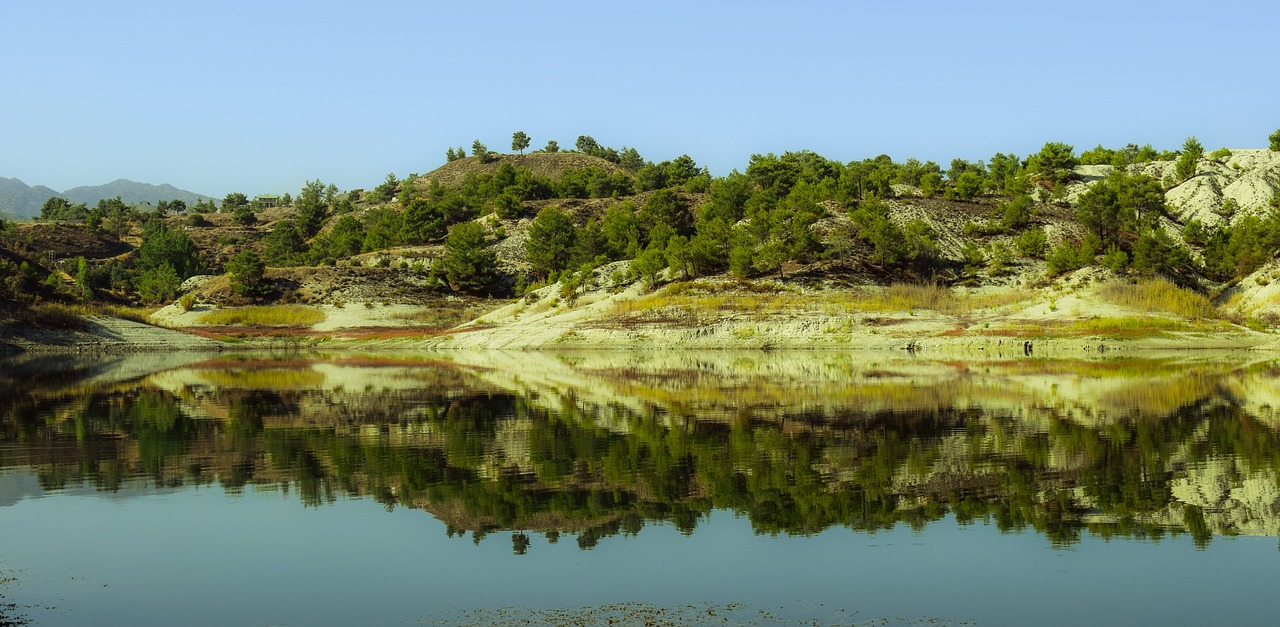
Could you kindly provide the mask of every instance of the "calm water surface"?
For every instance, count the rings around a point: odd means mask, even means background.
[[[654,622],[684,624],[1273,624],[1275,575],[1280,571],[1280,366],[1252,355],[1191,355],[1059,360],[972,358],[933,361],[886,355],[819,353],[631,354],[451,353],[422,355],[249,355],[234,357],[35,358],[0,363],[0,624],[454,624]]]

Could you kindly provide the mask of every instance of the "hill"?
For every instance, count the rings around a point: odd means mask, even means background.
[[[29,186],[19,179],[0,177],[0,214],[8,214],[15,217],[22,218],[38,215],[43,202],[52,196],[57,195],[56,191],[46,187],[38,185],[34,187]]]
[[[447,187],[459,187],[468,175],[493,174],[501,164],[506,163],[514,167],[529,169],[535,176],[557,179],[567,170],[591,167],[599,168],[610,174],[617,172],[632,173],[625,168],[601,158],[578,153],[561,152],[557,153],[534,153],[523,155],[495,155],[491,161],[483,162],[478,157],[468,157],[449,162],[419,177],[422,185],[434,180]]]
[[[19,179],[0,177],[0,214],[10,214],[18,219],[39,216],[43,203],[50,197],[59,196],[75,203],[83,203],[90,206],[95,205],[100,200],[119,196],[126,204],[155,203],[161,200],[181,200],[190,205],[209,197],[166,184],[156,185],[119,179],[103,185],[77,187],[61,192],[41,185],[29,186]]]
[[[96,204],[100,199],[120,197],[126,204],[155,203],[161,200],[181,200],[188,204],[193,204],[210,197],[174,187],[168,184],[156,185],[136,182],[125,179],[118,179],[103,185],[78,187],[67,190],[58,195],[71,201],[88,205]]]
[[[1280,326],[1280,151],[1222,149],[1195,159],[1143,158],[1098,148],[1077,160],[1071,147],[1050,143],[1026,160],[997,154],[990,165],[956,161],[949,170],[912,160],[899,164],[886,157],[842,164],[808,151],[754,156],[745,173],[713,179],[687,156],[631,169],[580,152],[459,158],[403,183],[390,179],[371,193],[329,191],[317,180],[295,202],[234,212],[154,214],[132,211],[101,216],[97,224],[16,225],[0,236],[13,300],[25,303],[88,294],[117,302],[172,303],[157,317],[173,327],[235,327],[205,315],[253,303],[272,306],[247,327],[285,327],[290,341],[327,341],[336,330],[389,340],[406,337],[475,348],[577,346],[696,347],[709,348],[982,346],[1026,350],[1083,350],[1119,341],[1155,346],[1250,346],[1274,340],[1256,332]],[[434,183],[431,193],[410,193]]]

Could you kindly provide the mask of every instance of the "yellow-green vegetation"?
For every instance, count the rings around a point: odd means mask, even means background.
[[[92,315],[87,307],[76,305],[68,305],[57,303],[46,303],[37,303],[31,307],[31,323],[36,326],[51,328],[79,330],[86,327],[85,315]]]
[[[666,309],[677,309],[695,312],[810,312],[830,315],[863,312],[909,312],[917,310],[931,310],[950,315],[959,315],[981,310],[998,308],[1026,300],[1031,296],[1027,290],[974,293],[960,293],[942,286],[898,283],[885,288],[862,288],[849,290],[808,292],[772,283],[740,283],[729,287],[697,282],[685,282],[674,284],[638,299],[616,303],[610,314],[617,316],[635,315]]]
[[[104,315],[121,319],[129,320],[145,324],[155,325],[150,319],[150,314],[154,313],[155,308],[139,308],[111,305],[96,306],[92,308],[99,315]]]
[[[220,388],[245,389],[300,389],[314,387],[324,382],[324,375],[314,370],[291,367],[284,368],[260,368],[236,370],[230,369],[210,369],[201,371],[201,376],[210,383]]]
[[[1199,332],[1219,332],[1229,330],[1231,326],[1224,322],[1202,321],[1188,321],[1159,317],[1124,316],[1120,317],[1101,317],[1065,322],[1019,322],[990,329],[979,330],[978,334],[994,336],[1007,336],[1033,338],[1058,338],[1098,336],[1113,339],[1145,339],[1169,336],[1174,333]]]
[[[437,327],[452,327],[473,319],[487,312],[488,308],[477,306],[433,306],[423,308],[410,312],[403,312],[392,314],[391,319],[406,321],[426,326]]]
[[[1104,359],[1017,359],[999,363],[998,367],[992,369],[1001,375],[1012,376],[1064,376],[1113,379],[1148,378],[1192,373],[1201,374],[1209,372],[1219,376],[1229,368],[1215,363],[1208,366],[1197,366],[1169,359],[1121,357]]]
[[[1110,303],[1153,313],[1167,313],[1194,320],[1213,319],[1219,317],[1218,313],[1206,296],[1185,288],[1180,287],[1162,278],[1135,281],[1112,281],[1101,286],[1098,291],[1099,297]]]
[[[210,326],[230,326],[234,325],[303,328],[312,326],[325,319],[324,312],[309,307],[297,305],[281,305],[279,306],[256,306],[224,309],[203,314],[198,320],[199,324]]]
[[[871,293],[857,303],[860,311],[910,311],[918,309],[931,310],[950,315],[958,315],[986,309],[993,309],[1021,302],[1028,299],[1031,295],[1025,290],[1012,290],[1004,291],[960,294],[948,288],[936,285],[924,285],[895,283],[879,294]]]
[[[79,330],[87,327],[86,318],[96,316],[111,317],[133,321],[145,324],[153,324],[148,318],[153,309],[135,308],[114,305],[96,304],[69,304],[50,302],[37,303],[31,307],[31,324],[42,327]]]

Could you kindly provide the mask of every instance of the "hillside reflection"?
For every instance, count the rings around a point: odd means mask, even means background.
[[[346,496],[370,498],[386,506],[422,509],[446,523],[450,535],[513,531],[513,550],[524,552],[530,534],[573,534],[582,548],[660,521],[691,534],[714,508],[747,516],[757,533],[812,534],[834,526],[869,532],[904,524],[919,529],[950,514],[963,524],[985,521],[1007,531],[1034,529],[1056,545],[1072,545],[1084,535],[1152,539],[1186,533],[1202,548],[1216,535],[1280,535],[1280,441],[1273,397],[1280,389],[1280,372],[1273,363],[1187,358],[1078,361],[894,361],[863,364],[859,357],[810,353],[688,356],[502,354],[380,358],[334,356],[218,359],[122,378],[90,374],[83,364],[35,375],[11,368],[0,394],[0,467],[34,469],[45,492],[91,483],[97,490],[124,493],[140,483],[155,487],[216,486],[233,495],[246,489],[286,491],[313,508]]]

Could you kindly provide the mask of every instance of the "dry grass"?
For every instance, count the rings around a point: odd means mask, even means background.
[[[481,306],[437,306],[433,307],[426,307],[410,312],[394,313],[390,319],[407,321],[430,327],[450,328],[471,320],[485,313],[490,310]]]
[[[894,284],[886,288],[865,288],[835,291],[805,292],[772,284],[741,284],[728,289],[715,289],[720,286],[692,282],[673,284],[664,289],[636,300],[617,303],[610,312],[610,316],[629,317],[662,311],[683,311],[691,315],[702,313],[816,313],[830,315],[873,312],[908,312],[918,310],[931,310],[950,315],[958,315],[1010,305],[1028,299],[1031,293],[1024,290],[975,294],[959,294],[946,287],[933,285]]]
[[[282,305],[280,306],[256,306],[224,309],[206,313],[198,319],[199,324],[210,326],[222,326],[241,325],[245,326],[302,328],[311,327],[325,318],[323,312],[309,307],[294,305]]]
[[[1164,279],[1145,279],[1137,282],[1119,281],[1108,282],[1100,287],[1097,293],[1103,300],[1116,305],[1128,307],[1150,313],[1167,313],[1193,320],[1215,319],[1221,317],[1206,296],[1178,286]]]
[[[31,306],[28,323],[38,327],[77,330],[84,330],[88,328],[87,318],[99,316],[129,320],[155,326],[148,318],[154,309],[133,308],[113,305],[93,304],[72,304],[45,302]]]
[[[44,328],[75,330],[83,330],[87,328],[86,315],[92,315],[88,308],[81,306],[47,302],[33,305],[30,310],[30,317],[28,321],[31,325]]]
[[[1229,326],[1225,323],[1187,321],[1157,317],[1126,316],[1122,317],[1102,317],[1066,322],[1026,321],[1001,327],[976,331],[979,335],[1025,338],[1047,338],[1100,337],[1115,339],[1145,339],[1168,336],[1173,333],[1194,332],[1212,333],[1229,330]]]
[[[136,308],[121,306],[107,305],[103,305],[96,308],[98,315],[106,315],[112,317],[128,320],[155,326],[155,324],[150,319],[150,315],[156,310],[153,308]]]
[[[210,383],[220,388],[257,389],[300,389],[316,387],[324,382],[324,375],[314,370],[297,368],[243,369],[227,369],[212,369],[203,371],[202,376]]]

